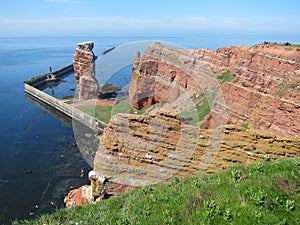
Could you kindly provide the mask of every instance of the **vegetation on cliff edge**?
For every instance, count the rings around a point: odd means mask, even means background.
[[[230,82],[234,80],[234,76],[231,74],[230,70],[227,70],[226,72],[221,75],[217,76],[217,77],[221,82],[222,83]]]
[[[115,105],[113,106],[93,106],[95,105],[87,106],[82,106],[81,105],[80,110],[86,113],[107,124],[112,116],[117,114],[119,113],[138,114],[143,114],[148,110],[153,108],[156,106],[151,106],[147,108],[144,108],[140,110],[134,110],[131,106],[129,100],[129,98],[126,98]]]
[[[103,201],[84,207],[78,207],[71,209],[62,209],[51,215],[45,215],[33,221],[26,221],[22,224],[86,224],[90,225],[95,224],[279,224],[300,224],[300,157],[292,159],[287,159],[276,161],[267,161],[246,167],[232,167],[225,171],[211,175],[203,174],[185,178],[180,178],[174,177],[166,182],[138,189],[127,193],[113,199]],[[13,224],[20,224],[16,222]]]

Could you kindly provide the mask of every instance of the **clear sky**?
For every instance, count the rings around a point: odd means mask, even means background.
[[[241,0],[204,0],[148,0],[144,1],[128,0],[11,0],[0,0],[0,36],[43,36],[52,35],[57,36],[72,35],[163,35],[186,34],[215,33],[272,34],[287,34],[300,36],[300,1],[296,0],[253,0],[249,1]]]

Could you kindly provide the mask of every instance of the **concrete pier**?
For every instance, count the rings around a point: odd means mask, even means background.
[[[48,82],[58,81],[65,77],[74,72],[74,69],[73,64],[70,64],[66,66],[55,71],[51,71],[47,73],[37,76],[31,78],[25,81],[25,83],[30,85],[31,86],[39,89],[43,89],[43,87],[47,85]]]
[[[56,71],[31,78],[24,82],[25,92],[39,101],[46,104],[50,106],[54,109],[75,120],[81,123],[95,131],[102,131],[107,125],[106,123],[102,122],[91,116],[72,106],[72,104],[68,104],[61,100],[49,95],[38,89],[38,87],[45,85],[47,83],[47,79],[49,79],[49,74],[56,74],[59,79],[64,76],[64,77],[68,75],[73,72],[73,68],[72,64],[71,64]]]

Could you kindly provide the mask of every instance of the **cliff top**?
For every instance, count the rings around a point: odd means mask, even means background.
[[[300,45],[290,45],[284,46],[286,45],[270,44],[258,44],[249,49],[250,51],[255,52],[259,52],[270,55],[275,56],[282,58],[284,58],[295,61],[300,61]]]
[[[155,42],[148,47],[148,51],[146,51],[146,55],[154,53],[152,49],[158,48],[162,48],[182,53],[183,52],[188,52],[190,53],[201,50],[205,50],[212,51],[221,52],[229,49],[234,52],[238,52],[247,51],[259,53],[267,54],[284,58],[286,58],[297,61],[300,61],[300,45],[295,44],[295,45],[272,44],[257,44],[251,47],[247,46],[231,46],[221,47],[215,50],[211,50],[202,48],[192,49],[177,49],[172,47],[166,46],[158,42]]]

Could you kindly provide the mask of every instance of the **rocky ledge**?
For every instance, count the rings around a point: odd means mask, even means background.
[[[113,117],[108,125],[105,129],[97,152],[94,161],[94,170],[98,173],[107,176],[114,174],[121,175],[112,171],[119,168],[105,165],[110,160],[102,161],[104,157],[110,156],[126,165],[130,165],[141,167],[151,164],[155,171],[171,172],[168,174],[183,176],[194,174],[200,171],[210,173],[218,172],[230,166],[240,164],[247,164],[253,161],[268,159],[273,160],[283,157],[293,157],[300,154],[300,139],[289,137],[279,137],[270,133],[259,130],[247,129],[237,125],[227,125],[219,127],[215,129],[201,129],[184,124],[177,116],[166,113],[158,113],[154,115],[149,115],[119,114]],[[207,167],[200,164],[204,162],[208,152],[214,155],[214,158]],[[125,179],[135,177],[134,173],[130,176],[123,171]]]

